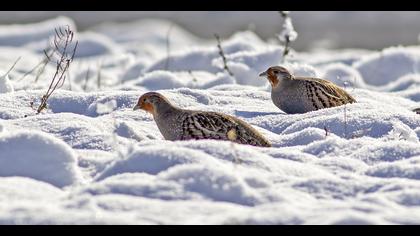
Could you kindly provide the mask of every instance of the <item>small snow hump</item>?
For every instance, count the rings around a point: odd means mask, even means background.
[[[10,80],[8,75],[7,74],[3,76],[0,76],[0,94],[3,93],[7,93],[14,92],[14,88]],[[1,75],[1,71],[0,73]]]
[[[49,183],[57,187],[63,187],[77,183],[82,181],[81,173],[77,167],[77,160],[76,153],[64,142],[49,134],[37,131],[13,131],[0,135],[0,177],[19,176],[31,178]]]

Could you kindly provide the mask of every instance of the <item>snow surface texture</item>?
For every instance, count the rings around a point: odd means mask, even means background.
[[[0,26],[0,71],[7,71],[18,57],[23,56],[6,78],[0,78],[0,224],[420,224],[420,116],[410,110],[420,107],[420,47],[396,47],[377,52],[362,50],[322,51],[310,53],[292,52],[285,65],[297,75],[321,76],[343,86],[357,99],[358,103],[303,114],[287,115],[272,104],[268,82],[258,77],[258,73],[281,61],[282,46],[264,42],[251,32],[239,32],[221,42],[234,77],[225,73],[215,42],[203,41],[175,25],[162,21],[149,21],[100,27],[94,32],[76,32],[81,46],[72,65],[66,84],[49,98],[47,110],[37,116],[31,105],[37,106],[50,81],[55,65],[49,65],[35,83],[36,71],[25,76],[43,57],[43,47],[57,26],[74,24],[69,18],[59,18],[31,25]],[[132,108],[140,95],[148,91],[158,91],[179,107],[222,112],[242,118],[264,134],[273,144],[273,148],[262,148],[211,140],[170,142],[163,139],[150,115]],[[167,33],[170,28],[170,51],[166,51]]]
[[[14,91],[14,89],[12,83],[11,83],[9,78],[7,74],[2,75],[4,76],[0,76],[0,93],[9,93]]]

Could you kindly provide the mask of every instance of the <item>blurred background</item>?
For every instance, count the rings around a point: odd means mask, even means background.
[[[378,11],[374,12],[364,11],[360,12],[348,11],[324,11],[320,12],[310,11],[292,11],[291,15],[295,29],[299,34],[297,41],[293,43],[293,48],[299,51],[303,51],[321,48],[335,49],[340,48],[354,48],[377,49],[398,45],[412,45],[419,44],[420,23],[420,12],[409,11],[401,12]],[[198,36],[204,38],[212,38],[215,32],[226,38],[236,31],[245,30],[251,30],[255,32],[262,38],[266,40],[273,38],[280,32],[283,21],[278,12],[274,11],[193,11],[126,11],[122,12],[114,11],[99,12],[95,11],[25,11],[21,12],[3,11],[0,15],[0,24],[28,23],[40,21],[58,16],[67,16],[74,20],[79,30],[85,30],[104,23],[115,22],[127,22],[145,19],[165,19],[176,23]]]

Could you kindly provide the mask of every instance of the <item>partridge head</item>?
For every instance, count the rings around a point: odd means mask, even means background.
[[[270,83],[272,87],[276,87],[278,85],[279,81],[287,79],[293,79],[293,75],[285,68],[280,66],[274,66],[267,69],[267,70],[259,74],[260,77],[266,77]]]
[[[144,94],[139,98],[137,103],[134,107],[133,110],[137,110],[141,109],[155,116],[169,111],[175,109],[175,107],[162,95],[158,93],[154,92],[149,92],[145,94]]]

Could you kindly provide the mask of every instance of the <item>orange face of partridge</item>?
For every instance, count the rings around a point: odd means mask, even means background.
[[[274,66],[269,68],[264,72],[262,73],[258,76],[266,77],[269,81],[272,86],[272,87],[276,87],[278,85],[279,81],[279,79],[291,79],[292,77],[292,76],[286,68],[278,66]]]
[[[146,111],[154,115],[155,115],[155,109],[149,98],[151,96],[148,94],[144,94],[139,98],[138,102],[134,108],[133,109],[133,110],[137,110],[141,109]]]

